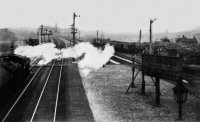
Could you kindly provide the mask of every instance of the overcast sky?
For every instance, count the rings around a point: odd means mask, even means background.
[[[0,28],[9,27],[38,27],[42,24],[55,26],[56,21],[58,26],[64,28],[68,28],[71,23],[72,25],[72,17],[73,11],[82,16],[77,19],[77,25],[79,29],[86,30],[100,30],[111,33],[138,33],[140,28],[144,32],[149,32],[149,20],[151,19],[158,18],[153,24],[153,28],[154,32],[166,32],[168,29],[168,32],[175,32],[187,30],[200,26],[200,0],[0,0]]]

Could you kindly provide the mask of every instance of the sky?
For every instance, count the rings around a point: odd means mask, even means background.
[[[149,32],[149,23],[150,19],[156,18],[152,26],[154,32],[158,33],[173,32],[178,32],[192,29],[200,25],[200,0],[0,0],[0,28],[11,27],[25,27],[38,28],[41,24],[55,26],[56,22],[59,27],[64,28],[68,28],[72,23],[72,18],[73,12],[81,16],[76,18],[76,24],[79,29],[88,31],[95,30],[99,30],[104,31],[110,33],[139,33],[140,28],[144,33]]]

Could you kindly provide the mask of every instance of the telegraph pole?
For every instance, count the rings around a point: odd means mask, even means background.
[[[75,27],[75,19],[76,17],[80,17],[80,15],[75,15],[77,14],[73,13],[73,21],[72,28],[72,32],[71,32],[73,36],[73,42],[75,46],[75,39],[76,41],[75,37],[77,32],[77,29]]]
[[[149,49],[149,53],[152,54],[152,23],[157,19],[153,19],[155,20],[150,19],[150,40]]]
[[[141,43],[141,37],[142,33],[140,29],[139,34],[139,46]]]
[[[96,42],[98,42],[98,29],[97,32],[97,37]]]

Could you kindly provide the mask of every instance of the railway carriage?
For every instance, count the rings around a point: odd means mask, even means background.
[[[116,41],[112,40],[112,41],[108,39],[98,39],[98,42],[95,38],[92,43],[94,46],[99,47],[103,46],[102,48],[108,43],[114,47],[115,51],[123,53],[135,54],[142,53],[144,49],[144,47],[140,45],[137,45],[137,43],[125,42]]]

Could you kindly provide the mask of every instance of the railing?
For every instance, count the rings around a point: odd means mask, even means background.
[[[196,55],[188,56],[190,55],[186,55],[182,56],[183,63],[187,65],[191,64],[195,64],[200,65],[200,56],[194,56]]]

